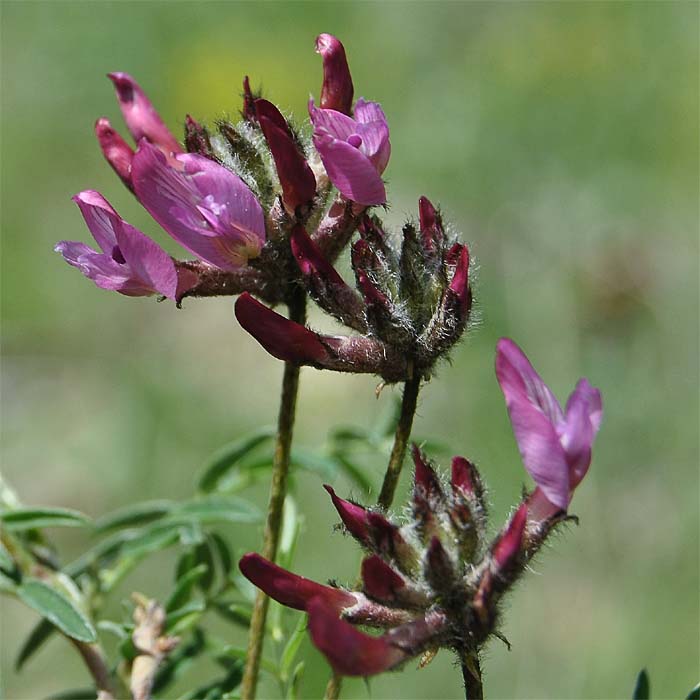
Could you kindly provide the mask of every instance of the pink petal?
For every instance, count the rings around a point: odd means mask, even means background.
[[[135,80],[128,73],[118,72],[108,74],[115,87],[120,108],[128,128],[137,144],[143,137],[160,148],[166,155],[182,153],[183,149],[169,130],[152,104]]]
[[[357,602],[356,596],[343,590],[320,584],[292,573],[274,564],[258,554],[250,553],[242,557],[239,563],[239,567],[244,576],[273,599],[286,606],[300,610],[307,610],[308,605],[313,599],[322,600],[324,605],[337,616],[346,608],[354,606]]]
[[[563,420],[563,414],[558,401],[534,369],[522,350],[511,339],[503,338],[498,341],[497,350],[496,371],[499,382],[507,400],[511,397],[517,395],[527,399],[541,410],[555,426]]]
[[[382,602],[396,602],[400,595],[401,589],[407,587],[404,579],[390,566],[377,555],[373,555],[362,560],[361,573],[364,592],[370,597]]]
[[[116,173],[129,189],[133,189],[131,181],[131,165],[134,155],[134,151],[112,127],[109,121],[105,118],[99,118],[95,125],[95,131],[100,147],[105,158]]]
[[[257,256],[265,240],[264,217],[261,207],[246,185],[234,174],[211,160],[194,154],[179,155],[176,161],[185,166],[182,172],[168,165],[161,152],[143,140],[132,162],[132,180],[138,198],[153,217],[178,243],[203,260],[222,269],[233,271],[246,264],[248,258]]]
[[[320,99],[320,107],[324,109],[333,109],[346,114],[351,114],[354,88],[343,45],[337,38],[332,35],[323,33],[316,38],[315,50],[323,57],[323,82]]]
[[[175,300],[178,280],[174,263],[171,257],[156,243],[136,228],[124,222],[117,230],[117,242],[124,258],[131,271],[131,276],[140,282],[144,288],[148,288],[169,298]]]
[[[386,201],[386,193],[384,185],[373,162],[358,149],[346,142],[314,134],[314,142],[330,179],[334,186],[348,199],[366,206],[382,204]]]
[[[104,253],[111,256],[117,243],[115,228],[121,220],[117,213],[99,192],[92,190],[85,190],[74,196],[73,200],[78,206],[92,235]]]

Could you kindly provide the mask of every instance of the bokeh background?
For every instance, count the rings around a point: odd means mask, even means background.
[[[386,218],[397,229],[423,193],[439,203],[479,259],[478,324],[423,393],[415,430],[475,459],[489,485],[495,525],[502,521],[526,481],[492,368],[495,340],[504,334],[516,339],[561,398],[585,375],[604,392],[605,418],[590,473],[573,502],[582,524],[557,538],[510,600],[504,631],[514,649],[493,643],[485,661],[487,695],[492,698],[629,698],[637,671],[648,667],[654,698],[681,698],[698,680],[698,5],[694,2],[498,3],[406,3],[6,2],[2,2],[2,467],[25,503],[74,507],[95,516],[140,499],[188,497],[207,455],[242,432],[274,421],[281,366],[235,325],[230,300],[188,301],[184,309],[100,291],[51,251],[55,240],[90,238],[69,196],[86,187],[101,190],[125,218],[166,245],[170,244],[103,162],[92,133],[93,119],[105,115],[123,127],[106,71],[125,70],[136,76],[175,132],[187,112],[203,120],[239,110],[240,79],[246,72],[268,97],[303,118],[309,93],[319,94],[321,66],[312,43],[321,30],[339,34],[347,48],[358,96],[381,100],[390,122],[393,152],[387,175],[392,206]],[[337,423],[372,427],[385,412],[396,390],[374,397],[375,380],[306,370],[302,376],[297,442],[315,449]],[[11,666],[19,644],[37,618],[14,601],[2,601],[2,670],[5,698],[33,698],[85,683],[82,666],[66,643],[53,639],[18,676]],[[300,473],[296,483],[306,522],[294,568],[309,577],[353,580],[359,558],[352,542],[331,531],[336,518],[316,476]],[[458,698],[461,694],[460,672],[443,652],[428,668],[346,685],[345,698]],[[165,554],[138,570],[124,587],[157,596],[170,589],[172,555]],[[323,659],[307,644],[303,697],[319,697],[328,672]],[[87,545],[80,532],[55,531],[67,561]],[[249,525],[230,532],[240,550],[256,548],[260,530]],[[206,677],[208,668],[194,669],[184,687]],[[266,492],[260,485],[249,495],[263,507]],[[276,697],[276,687],[263,684],[260,697]],[[378,485],[382,464],[366,465]]]

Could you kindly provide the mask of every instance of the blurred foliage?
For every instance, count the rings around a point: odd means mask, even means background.
[[[4,2],[2,8],[2,466],[25,504],[75,509],[95,518],[145,499],[173,503],[189,498],[212,451],[274,420],[281,367],[233,323],[230,300],[190,301],[183,310],[102,292],[61,261],[51,248],[58,238],[88,239],[70,195],[87,187],[101,190],[130,222],[176,250],[114,177],[95,145],[91,122],[103,115],[122,125],[106,71],[128,70],[140,81],[171,126],[188,114],[206,120],[238,110],[242,74],[283,107],[303,116],[309,93],[318,94],[321,70],[312,42],[319,31],[336,32],[346,45],[358,95],[380,100],[389,118],[393,150],[389,166],[390,222],[397,228],[423,193],[438,203],[471,245],[481,265],[476,300],[482,321],[422,394],[415,435],[429,436],[476,461],[489,486],[495,515],[504,515],[526,481],[492,369],[495,340],[512,335],[560,397],[584,374],[603,391],[606,413],[590,474],[572,504],[582,522],[541,557],[535,572],[513,598],[504,631],[514,647],[493,646],[485,663],[488,697],[625,698],[638,668],[650,668],[655,697],[683,697],[697,680],[698,638],[698,5],[694,3],[308,3]],[[397,393],[388,388],[375,400],[374,380],[303,370],[296,449],[328,456],[331,429],[341,424],[371,432]],[[19,603],[2,601],[2,676],[6,698],[46,697],[64,687],[85,687],[85,672],[68,645],[49,640],[17,675],[12,662],[38,617]],[[294,471],[304,521],[293,569],[314,579],[354,580],[359,553],[331,529],[336,520],[315,472]],[[459,698],[460,678],[446,654],[427,667],[372,680],[371,697]],[[132,589],[167,601],[178,554],[169,547],[130,572],[127,587],[117,581],[104,612],[117,620]],[[169,694],[182,693],[235,672],[214,659],[198,657],[185,678],[174,678]],[[329,671],[304,637],[295,657],[306,662],[299,697],[319,697]],[[239,552],[259,547],[258,526],[228,523],[216,528]],[[83,527],[49,530],[68,563],[85,549]],[[354,455],[376,494],[384,459],[382,451],[370,449]],[[245,630],[215,616],[210,631],[234,650],[245,645]],[[367,497],[349,472],[331,473],[343,495]],[[264,478],[252,481],[245,497],[264,508],[266,487]],[[259,696],[279,697],[279,682],[267,673]],[[362,681],[348,682],[344,697],[369,697]],[[98,629],[112,653],[119,641]]]

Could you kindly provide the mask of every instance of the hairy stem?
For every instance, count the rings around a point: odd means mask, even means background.
[[[378,500],[378,505],[386,511],[392,504],[405,456],[417,405],[417,400],[420,387],[420,376],[414,376],[405,382],[399,419],[395,432],[394,443]],[[324,695],[324,700],[338,700],[342,685],[342,678],[334,673],[329,680]]]
[[[398,481],[403,464],[415,414],[420,384],[420,376],[414,376],[405,382],[400,415],[395,434],[393,447],[378,500],[378,505],[385,510],[389,508],[393,501]]]
[[[299,367],[286,362],[283,377],[269,501],[263,541],[263,556],[273,562],[276,557],[282,520],[283,507],[286,495],[291,446],[299,379]],[[249,632],[246,665],[241,687],[241,696],[243,700],[254,700],[261,661],[269,599],[262,591],[258,591],[253,610]],[[289,319],[303,325],[305,321],[305,292],[300,288],[295,288],[288,301]]]
[[[483,700],[483,691],[482,676],[479,658],[477,652],[463,653],[461,663],[465,689],[465,696],[466,700]]]

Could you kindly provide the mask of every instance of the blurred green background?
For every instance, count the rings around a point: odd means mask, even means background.
[[[309,93],[319,95],[321,66],[312,46],[318,32],[335,32],[346,44],[357,94],[381,101],[389,119],[393,152],[388,171],[391,225],[398,228],[423,193],[440,204],[479,260],[478,324],[423,393],[415,430],[477,461],[489,486],[496,527],[527,484],[492,368],[495,340],[504,334],[516,339],[561,399],[583,374],[604,391],[605,417],[591,469],[572,506],[582,524],[567,531],[537,560],[529,578],[510,598],[504,630],[514,649],[493,643],[484,664],[488,698],[628,698],[639,668],[649,668],[653,698],[681,698],[698,679],[698,3],[375,3],[2,2],[2,466],[25,503],[74,507],[95,516],[140,499],[190,496],[197,471],[214,449],[257,424],[274,422],[281,367],[234,323],[231,300],[187,301],[184,309],[98,290],[51,251],[59,238],[90,239],[70,196],[85,187],[101,190],[125,218],[164,244],[169,242],[106,166],[91,134],[94,119],[105,114],[126,134],[106,72],[119,69],[134,74],[177,134],[186,112],[204,120],[239,110],[239,85],[245,72],[273,101],[303,117]],[[303,370],[297,442],[313,449],[337,423],[373,426],[398,391],[388,390],[375,400],[375,379]],[[19,676],[12,670],[13,656],[37,618],[14,601],[2,601],[2,674],[6,698],[38,698],[85,682],[81,664],[66,643],[53,639]],[[306,523],[294,568],[309,577],[353,580],[360,557],[351,541],[332,531],[336,518],[316,476],[298,475],[297,485]],[[423,671],[410,664],[405,672],[346,684],[345,698],[458,698],[462,691],[459,671],[444,651]],[[131,576],[125,589],[157,596],[169,589],[172,557],[164,554]],[[308,645],[304,697],[319,697],[328,672],[323,658]],[[87,544],[80,532],[56,531],[56,540],[69,560]],[[258,547],[259,529],[249,525],[230,532],[240,550]],[[276,687],[263,684],[260,697],[276,697]],[[379,484],[382,464],[375,462],[371,473]],[[265,504],[262,485],[250,497]],[[188,684],[209,672],[195,669]],[[328,323],[314,312],[317,327]]]

